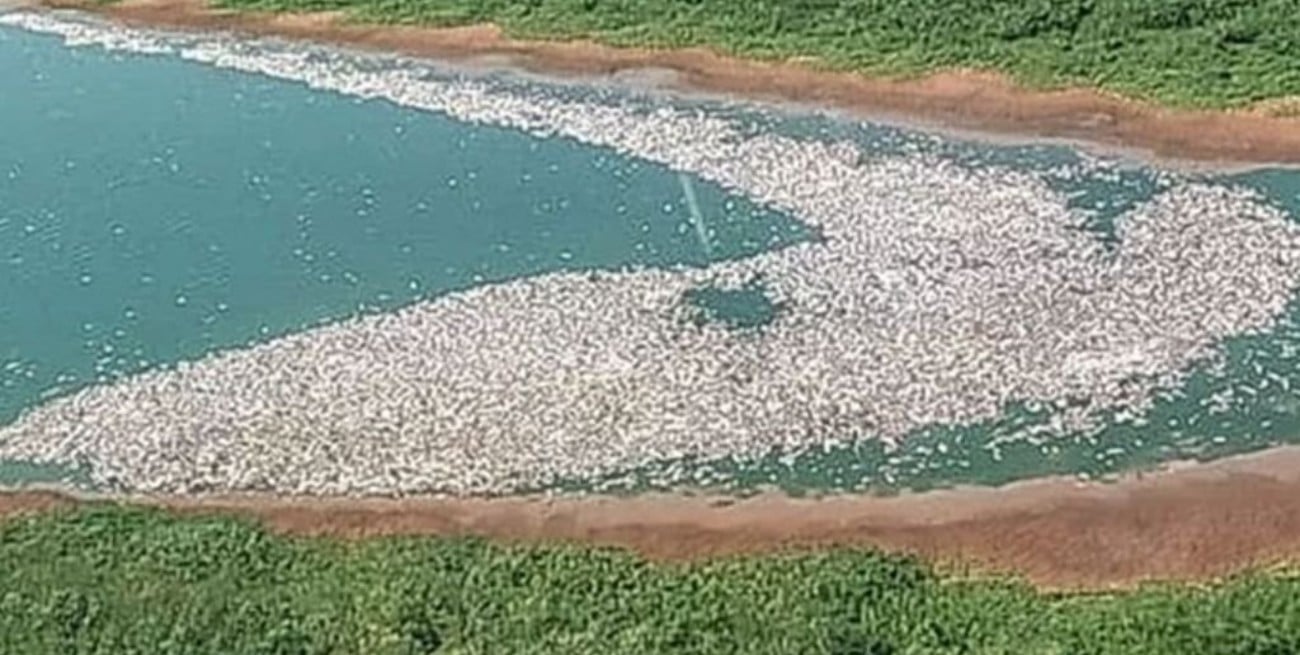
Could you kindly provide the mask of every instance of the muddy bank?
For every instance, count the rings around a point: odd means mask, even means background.
[[[1105,485],[1080,485],[1068,480],[1033,481],[997,489],[963,489],[894,498],[835,498],[816,501],[767,496],[744,501],[662,496],[634,498],[386,501],[260,498],[181,499],[137,498],[131,502],[159,504],[186,512],[233,512],[256,516],[278,531],[352,538],[396,534],[474,534],[509,540],[570,540],[631,548],[655,558],[679,558],[802,547],[866,544],[1023,575],[1048,586],[1113,586],[1145,579],[1200,579],[1300,555],[1300,449],[1283,449]],[[436,56],[481,65],[516,65],[534,71],[600,76],[632,83],[830,104],[870,115],[897,115],[947,126],[1025,135],[1091,139],[1117,147],[1144,148],[1166,157],[1248,161],[1300,161],[1300,121],[1249,114],[1167,112],[1084,91],[1034,93],[1015,89],[994,78],[952,74],[915,82],[880,82],[849,75],[818,73],[793,65],[758,64],[720,57],[703,51],[658,52],[610,49],[589,44],[522,43],[505,40],[492,28],[437,30],[343,26],[329,15],[276,17],[218,14],[185,0],[132,0],[100,11],[130,23],[199,28],[217,27]],[[77,500],[49,493],[0,494],[0,513],[65,506]]]
[[[102,6],[82,0],[30,0],[47,6],[80,8],[133,25],[193,29],[219,29],[332,43],[443,59],[472,65],[516,68],[531,72],[591,78],[684,91],[737,96],[767,101],[837,108],[869,118],[963,132],[974,132],[1014,139],[1059,139],[1160,158],[1183,164],[1237,165],[1274,163],[1300,164],[1300,117],[1290,101],[1269,102],[1254,111],[1225,112],[1167,110],[1084,89],[1033,91],[1020,88],[993,74],[952,72],[909,81],[874,80],[857,74],[817,71],[799,62],[763,63],[722,56],[704,49],[660,50],[614,48],[587,42],[551,42],[510,40],[494,27],[428,28],[346,24],[338,14],[253,14],[210,9],[200,0],[130,0]]]
[[[133,498],[126,502],[165,506],[184,513],[232,513],[257,517],[279,533],[357,538],[387,535],[477,535],[510,541],[566,541],[628,548],[655,559],[676,559],[799,548],[868,545],[917,554],[942,564],[1023,575],[1035,583],[1052,588],[1102,588],[1127,586],[1142,580],[1204,580],[1247,568],[1300,559],[1300,447],[1286,447],[1249,455],[1129,477],[1112,484],[1084,484],[1068,479],[1043,479],[994,488],[964,488],[889,498],[851,497],[792,499],[772,494],[744,500],[662,495],[631,498],[509,499],[334,499],[235,497],[197,499]],[[78,500],[51,492],[0,493],[0,515],[70,506]]]

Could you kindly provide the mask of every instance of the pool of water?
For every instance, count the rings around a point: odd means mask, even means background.
[[[1106,479],[1118,473],[1183,460],[1206,460],[1300,442],[1300,304],[1298,300],[1277,327],[1264,334],[1229,339],[1223,346],[1224,362],[1200,367],[1181,386],[1163,390],[1151,411],[1134,422],[1104,421],[1102,426],[1061,438],[1035,438],[1031,436],[1057,414],[1053,410],[1012,404],[999,419],[968,425],[934,425],[913,433],[896,446],[846,435],[847,444],[809,451],[785,452],[777,450],[758,457],[692,458],[673,459],[595,479],[565,480],[558,488],[628,494],[693,485],[744,493],[775,487],[794,494],[846,491],[896,492],[972,484],[995,485],[1042,475],[1075,475],[1084,479]],[[1300,222],[1300,169],[1264,168],[1243,173],[1178,173],[1127,160],[1100,160],[1065,145],[1003,145],[941,136],[905,128],[854,120],[839,114],[814,115],[766,110],[738,104],[711,105],[713,110],[746,126],[752,134],[769,133],[827,142],[846,141],[856,144],[867,157],[933,155],[969,169],[1004,167],[1041,176],[1050,187],[1067,195],[1071,206],[1088,216],[1085,226],[1107,247],[1116,244],[1115,219],[1180,181],[1188,179],[1251,188]],[[747,301],[739,294],[719,302],[768,319],[771,304],[761,299]],[[676,107],[698,107],[699,101],[646,98],[650,101]]]
[[[0,88],[20,89],[0,107],[0,266],[0,422],[53,395],[362,313],[388,310],[459,289],[560,270],[693,266],[744,256],[811,238],[802,224],[701,181],[688,183],[663,167],[564,139],[532,137],[513,130],[473,125],[387,103],[313,91],[295,84],[170,59],[66,47],[53,37],[0,28]],[[707,218],[706,234],[699,234],[688,210],[687,190]]]
[[[0,104],[0,422],[56,396],[364,314],[385,312],[460,290],[559,271],[702,267],[819,239],[815,230],[776,210],[660,164],[570,139],[459,121],[446,116],[170,57],[69,47],[55,37],[0,26],[0,89],[23,89]],[[846,445],[738,458],[665,460],[595,479],[563,480],[558,487],[626,491],[691,483],[743,491],[774,485],[793,491],[922,489],[959,483],[996,483],[1055,472],[1097,477],[1173,459],[1209,458],[1300,440],[1300,366],[1300,303],[1294,303],[1286,319],[1267,333],[1228,339],[1219,366],[1202,366],[1136,421],[1107,420],[1064,437],[1039,435],[1056,411],[1012,404],[1000,418],[975,424],[925,426],[890,448],[868,435],[845,435]],[[1084,227],[1103,243],[1115,244],[1114,219],[1167,188],[1174,175],[1144,166],[1098,161],[1063,146],[994,146],[835,117],[789,114],[741,105],[636,97],[647,113],[662,105],[706,112],[739,124],[752,133],[857,143],[864,157],[928,155],[971,169],[1006,168],[1041,177],[1088,217]],[[697,320],[752,332],[778,317],[784,307],[768,298],[760,279],[724,288],[700,288],[686,296]],[[1269,170],[1207,179],[1254,188],[1293,218],[1300,217],[1300,171]],[[0,463],[0,485],[59,480],[69,470],[24,462]],[[502,80],[493,82],[594,102],[628,102],[627,93]]]
[[[1296,300],[1279,325],[1263,334],[1233,338],[1222,344],[1223,362],[1198,367],[1182,385],[1159,392],[1154,407],[1134,421],[1115,421],[1113,414],[1098,427],[1077,432],[1064,438],[1034,436],[1055,414],[1051,409],[1010,406],[1000,419],[969,425],[937,425],[915,432],[893,448],[875,440],[850,439],[848,444],[810,451],[769,453],[761,457],[665,460],[640,469],[616,473],[598,480],[568,480],[560,487],[627,494],[691,484],[744,493],[775,487],[796,494],[830,491],[876,491],[920,490],[963,484],[997,484],[1044,475],[1075,475],[1085,479],[1104,479],[1125,471],[1148,468],[1168,461],[1207,460],[1300,442],[1300,301]],[[1125,168],[1070,182],[1068,191],[1091,212],[1100,238],[1111,239],[1113,218],[1162,189],[1164,175],[1147,168]],[[940,151],[970,165],[991,161],[1010,162],[1025,169],[1043,171],[1078,160],[1078,154],[1066,148],[1034,147],[998,148],[972,143],[931,140],[923,136],[901,133],[886,143]],[[1206,179],[1253,188],[1300,221],[1300,170],[1269,169],[1230,175],[1205,175]],[[881,134],[862,133],[879,143]],[[817,121],[802,120],[804,129]]]

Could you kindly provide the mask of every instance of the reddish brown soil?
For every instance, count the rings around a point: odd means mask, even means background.
[[[386,535],[479,535],[510,541],[571,541],[625,547],[659,560],[840,545],[870,545],[919,555],[942,564],[982,571],[1015,573],[1051,588],[1097,588],[1127,586],[1142,580],[1203,580],[1251,567],[1300,561],[1300,448],[1280,448],[1268,452],[1135,477],[1108,484],[1046,479],[993,488],[966,488],[887,498],[845,496],[802,500],[770,495],[740,501],[715,497],[649,496],[626,499],[427,499],[411,500],[238,497],[197,499],[135,498],[125,502],[165,506],[183,513],[233,513],[258,517],[274,530],[293,534],[358,538]],[[70,497],[30,492],[0,496],[0,513],[49,510],[78,502]]]
[[[831,545],[873,545],[977,569],[1017,573],[1050,587],[1112,587],[1149,579],[1203,579],[1274,562],[1300,560],[1300,449],[1285,449],[1101,485],[1055,479],[1022,483],[996,489],[962,489],[890,498],[838,497],[813,501],[767,496],[742,501],[681,497],[474,500],[337,500],[254,497],[205,499],[137,498],[125,501],[166,506],[181,512],[228,512],[256,516],[279,532],[353,538],[399,534],[474,534],[509,540],[570,540],[627,547],[655,558],[679,558]],[[634,76],[644,83],[655,78],[675,88],[835,106],[874,116],[897,116],[946,127],[1036,137],[1082,139],[1110,147],[1144,150],[1165,158],[1223,162],[1300,162],[1300,119],[1269,116],[1266,112],[1181,112],[1162,110],[1085,90],[1037,92],[1017,88],[994,76],[951,72],[916,81],[882,81],[849,74],[818,72],[796,63],[774,64],[743,61],[702,50],[658,51],[612,48],[586,43],[523,42],[506,39],[493,27],[434,29],[341,25],[333,15],[239,15],[208,10],[199,0],[128,0],[93,10],[128,23],[185,28],[217,28],[330,42],[550,73]],[[81,500],[51,492],[0,493],[0,515],[70,506]],[[80,0],[46,0],[49,4],[76,5]]]
[[[337,14],[277,14],[238,13],[211,9],[201,0],[131,0],[100,6],[86,0],[17,0],[54,6],[83,8],[130,24],[201,29],[213,28],[342,44],[480,64],[505,65],[535,72],[627,78],[677,89],[835,107],[877,118],[902,120],[932,127],[1026,137],[1069,139],[1113,149],[1141,151],[1164,159],[1188,162],[1241,163],[1300,163],[1300,116],[1293,115],[1298,105],[1292,100],[1276,100],[1252,111],[1232,112],[1166,110],[1084,89],[1045,92],[1023,89],[994,74],[949,71],[918,80],[880,80],[855,74],[817,71],[802,62],[760,63],[720,55],[705,49],[659,50],[614,48],[587,42],[522,41],[505,38],[496,27],[430,28],[345,24]]]

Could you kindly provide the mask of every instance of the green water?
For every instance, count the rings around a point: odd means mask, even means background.
[[[697,326],[712,322],[721,324],[734,330],[749,330],[768,325],[777,318],[783,307],[770,298],[766,286],[759,280],[753,280],[740,287],[702,287],[688,291],[685,299],[695,310],[692,317]]]
[[[774,487],[793,494],[847,491],[890,493],[906,489],[921,490],[963,484],[995,485],[1036,476],[1063,474],[1088,479],[1107,479],[1119,473],[1178,460],[1207,460],[1300,441],[1300,303],[1297,299],[1280,325],[1266,334],[1234,338],[1223,344],[1226,363],[1221,369],[1199,366],[1179,388],[1162,390],[1153,408],[1136,422],[1117,422],[1113,416],[1102,417],[1103,428],[1061,437],[1026,438],[1025,432],[1052,419],[1052,410],[1009,405],[998,419],[969,425],[932,425],[907,436],[894,448],[866,435],[839,435],[847,445],[800,453],[770,452],[759,456],[668,460],[590,480],[564,480],[555,485],[560,489],[632,493],[686,486],[705,487],[743,494]],[[1174,178],[1171,174],[1133,163],[1109,162],[1098,168],[1073,148],[1045,144],[1008,146],[939,137],[921,132],[829,116],[814,116],[757,111],[739,104],[715,110],[746,126],[751,133],[773,133],[803,139],[853,142],[867,156],[933,155],[973,170],[995,165],[1037,175],[1087,217],[1083,227],[1108,246],[1115,243],[1114,219],[1165,190]],[[1300,221],[1300,169],[1268,169],[1233,175],[1198,174],[1195,179],[1250,187],[1295,219]],[[745,313],[761,312],[765,299],[735,295],[710,300]],[[1211,414],[1207,402],[1231,388],[1238,396],[1226,411]],[[669,102],[679,106],[699,106],[691,102]]]
[[[706,253],[693,229],[678,175],[658,166],[566,140],[535,138],[510,130],[471,125],[377,101],[361,101],[292,84],[171,59],[66,47],[55,38],[0,27],[0,336],[0,424],[50,396],[366,312],[382,311],[476,285],[562,270],[689,266],[749,255],[811,237],[803,225],[700,180],[692,185],[709,223],[709,249]],[[22,479],[45,481],[53,474],[19,463],[0,463],[0,485]]]
[[[56,485],[63,488],[71,488],[90,489],[94,488],[85,470],[13,461],[0,463],[0,488],[36,485]]]
[[[815,238],[808,228],[700,180],[690,182],[709,230],[703,239],[691,220],[688,199],[677,173],[600,148],[463,123],[377,101],[364,101],[174,59],[65,48],[56,38],[0,28],[0,225],[0,423],[56,394],[368,312],[384,311],[457,290],[550,271],[705,265]],[[1107,420],[1103,429],[1062,439],[1025,437],[1025,430],[1051,419],[1049,411],[1012,405],[999,419],[974,425],[930,426],[890,449],[866,435],[841,435],[851,445],[796,455],[772,452],[755,458],[665,462],[601,479],[564,481],[561,487],[626,491],[690,483],[743,491],[774,485],[795,492],[850,489],[882,491],[1010,480],[1055,472],[1095,477],[1175,459],[1216,457],[1300,440],[1300,366],[1300,306],[1297,302],[1287,320],[1270,333],[1229,340],[1223,370],[1198,369],[1179,389],[1166,390],[1140,424]],[[1007,167],[1041,176],[1089,218],[1084,228],[1113,244],[1115,218],[1166,187],[1167,175],[1139,166],[1087,168],[1078,152],[1057,146],[1000,147],[827,117],[787,115],[742,107],[647,99],[645,104],[685,104],[732,118],[751,131],[858,143],[866,156],[929,153],[970,168]],[[699,321],[716,321],[740,330],[760,329],[780,313],[757,282],[737,288],[700,288],[687,295]],[[1256,188],[1293,216],[1300,216],[1300,173],[1277,169],[1224,179]],[[56,481],[75,472],[0,462],[0,485]],[[568,86],[556,94],[599,101],[618,95]],[[1223,413],[1210,413],[1207,401],[1231,388],[1236,394]]]
[[[686,265],[749,255],[809,237],[803,226],[701,181],[694,185],[712,233],[708,257],[692,229],[677,175],[661,167],[569,141],[533,138],[513,131],[465,124],[380,102],[363,102],[291,84],[175,60],[65,48],[53,38],[0,29],[0,88],[17,90],[0,107],[0,302],[0,422],[49,395],[368,311],[379,311],[476,285],[559,270]]]

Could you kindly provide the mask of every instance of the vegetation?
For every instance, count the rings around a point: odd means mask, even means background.
[[[1300,652],[1300,578],[1274,573],[1239,577],[1208,588],[1160,586],[1107,595],[1047,595],[1012,581],[946,578],[909,559],[864,551],[728,559],[684,565],[651,564],[623,552],[558,547],[497,546],[474,540],[387,539],[350,543],[273,536],[249,523],[227,518],[179,518],[157,511],[100,506],[10,520],[0,526],[0,652],[19,654],[390,654],[537,653],[794,654],[1015,653],[1281,654]]]
[[[808,56],[826,67],[880,74],[915,74],[954,67],[999,70],[1026,84],[1050,86],[1084,84],[1177,105],[1222,107],[1239,106],[1266,99],[1300,95],[1300,0],[323,0],[215,0],[219,5],[233,8],[281,11],[343,10],[363,21],[442,25],[495,22],[512,35],[533,38],[588,38],[615,45],[663,47],[706,46],[737,55],[780,59]]]

